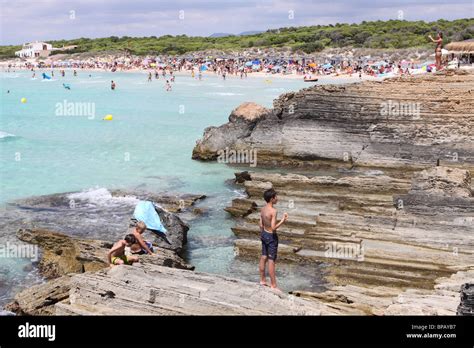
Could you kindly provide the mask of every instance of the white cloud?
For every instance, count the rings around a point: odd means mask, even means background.
[[[226,32],[237,33],[250,30],[264,30],[277,27],[351,22],[359,22],[363,20],[384,20],[397,17],[399,10],[403,10],[406,20],[428,20],[465,18],[473,16],[472,0],[390,0],[386,1],[362,0],[289,0],[161,0],[157,1],[139,0],[129,1],[109,0],[0,0],[1,9],[0,16],[0,44],[16,44],[33,40],[68,39],[82,37],[105,37],[114,35],[143,36],[173,34],[199,35],[206,36],[216,32]],[[76,19],[70,19],[69,15],[71,10],[75,11]],[[178,16],[180,10],[184,10],[184,19],[180,20]],[[288,18],[290,9],[295,14],[293,19]]]

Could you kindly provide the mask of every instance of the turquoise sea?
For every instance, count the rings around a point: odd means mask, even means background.
[[[116,73],[79,70],[76,78],[69,70],[63,78],[57,70],[52,80],[42,80],[40,71],[36,71],[36,79],[32,79],[32,71],[0,72],[0,203],[1,207],[0,244],[17,242],[13,234],[24,222],[54,229],[83,237],[113,239],[121,236],[123,220],[133,212],[134,198],[115,198],[110,196],[110,189],[142,190],[146,192],[189,193],[204,194],[209,197],[200,204],[208,211],[208,216],[193,220],[190,231],[187,258],[200,271],[212,272],[258,281],[257,265],[236,259],[233,255],[231,226],[233,222],[222,209],[233,199],[242,194],[242,190],[227,183],[238,169],[217,163],[207,163],[191,160],[192,149],[206,127],[225,123],[232,109],[245,101],[252,101],[270,107],[274,98],[288,91],[296,91],[309,85],[300,80],[275,78],[250,78],[228,77],[225,81],[213,75],[205,76],[202,81],[187,75],[177,75],[171,91],[166,91],[163,76],[148,83],[146,73]],[[4,303],[16,291],[40,280],[28,259],[3,258],[0,264],[0,304]],[[282,289],[300,288],[311,289],[319,287],[316,272],[300,266],[282,267],[279,274]],[[37,196],[78,192],[79,209],[73,214],[57,204],[35,200]],[[67,110],[71,103],[86,103],[83,109]],[[19,206],[10,204],[25,199],[29,202]],[[114,92],[110,88],[111,79],[118,85]],[[114,115],[112,121],[101,120],[108,114]],[[69,85],[70,89],[63,88],[63,83]]]

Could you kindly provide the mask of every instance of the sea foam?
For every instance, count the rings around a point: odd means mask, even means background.
[[[127,204],[128,205],[133,205],[139,202],[137,198],[133,196],[129,196],[117,197],[113,196],[110,191],[105,188],[96,187],[79,192],[69,194],[67,197],[72,201],[86,201],[86,202],[96,206],[110,206]]]
[[[14,136],[16,135],[12,134],[2,131],[0,131],[0,139],[11,137],[16,137]]]

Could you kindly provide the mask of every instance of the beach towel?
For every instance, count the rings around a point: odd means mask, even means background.
[[[149,230],[165,233],[167,232],[166,228],[163,225],[158,214],[155,209],[153,203],[149,201],[140,201],[136,206],[133,214],[134,218],[139,221],[143,221],[146,225]]]

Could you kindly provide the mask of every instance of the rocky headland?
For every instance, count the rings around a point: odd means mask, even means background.
[[[400,78],[340,86],[316,86],[280,96],[269,110],[255,104],[245,104],[233,111],[225,125],[207,128],[193,150],[193,159],[216,160],[223,149],[232,149],[237,156],[252,151],[257,154],[258,167],[270,167],[273,171],[255,170],[236,174],[235,181],[245,189],[247,197],[235,199],[226,210],[235,218],[235,249],[238,256],[257,259],[259,253],[258,213],[263,204],[262,191],[274,187],[279,194],[278,210],[289,212],[290,220],[280,228],[280,259],[285,262],[303,263],[310,267],[316,263],[328,264],[326,278],[329,284],[329,290],[322,294],[294,291],[296,295],[329,303],[338,314],[455,314],[459,301],[459,291],[463,283],[473,282],[474,256],[474,201],[472,177],[474,173],[474,75],[460,72]]]

